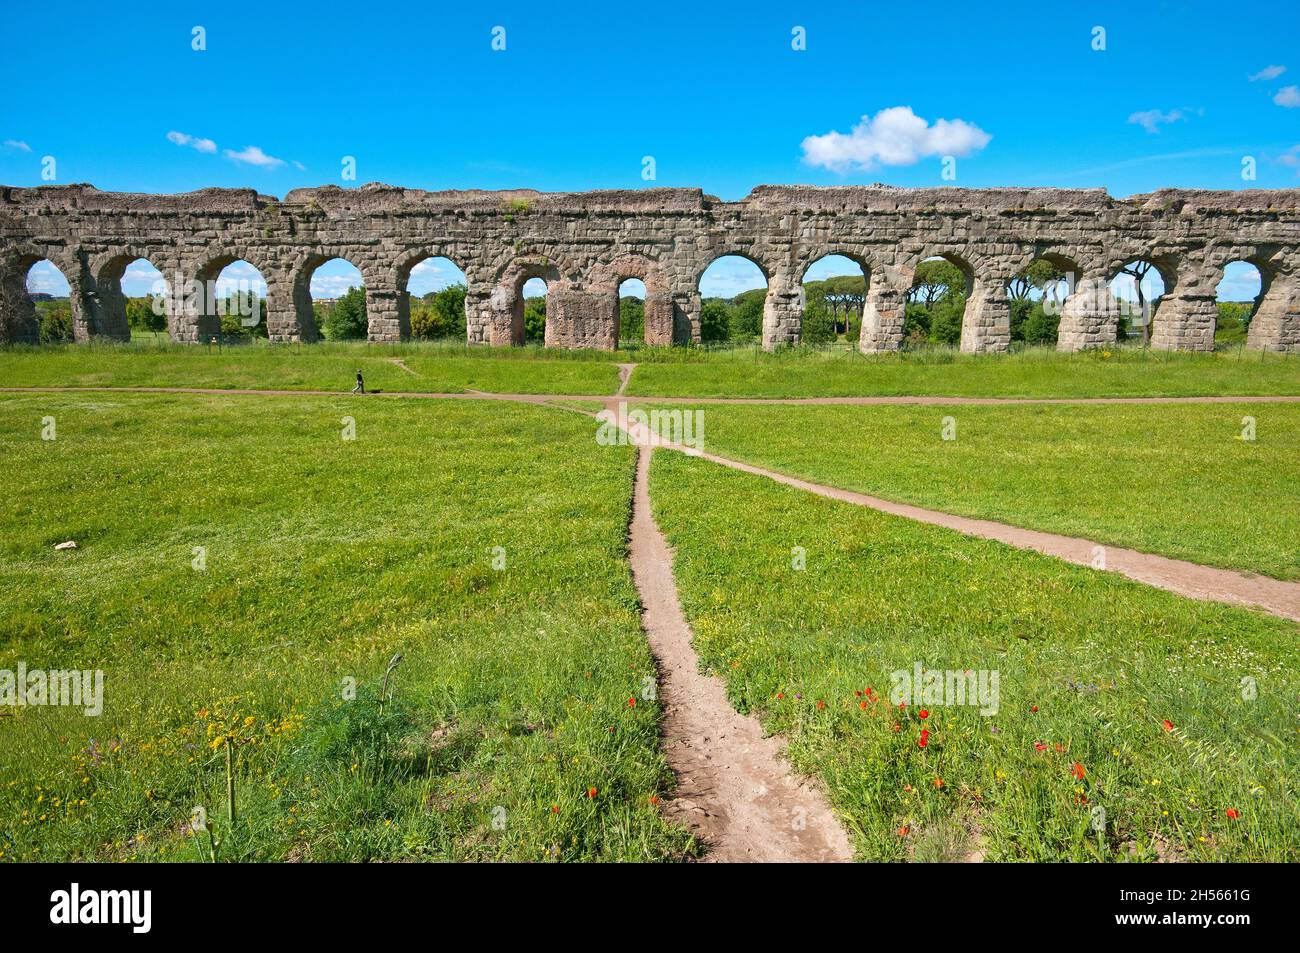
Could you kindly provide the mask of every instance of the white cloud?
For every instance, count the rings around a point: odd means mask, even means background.
[[[304,164],[297,160],[293,160],[292,164],[300,171],[306,171],[306,168]]]
[[[1300,107],[1300,87],[1294,85],[1281,88],[1273,99],[1273,103],[1286,108],[1293,108]]]
[[[360,287],[363,283],[360,276],[332,275],[322,275],[318,272],[312,275],[310,283],[310,293],[313,299],[324,298],[336,298],[340,297],[353,287]]]
[[[268,155],[259,147],[254,145],[250,145],[239,151],[228,149],[224,150],[224,155],[235,161],[269,169],[276,168],[284,164],[284,160]]]
[[[1286,72],[1286,67],[1279,65],[1270,65],[1249,77],[1249,81],[1253,82],[1263,80],[1271,80],[1276,78]]]
[[[1160,124],[1167,124],[1187,119],[1184,111],[1176,108],[1165,113],[1158,109],[1153,109],[1133,113],[1128,118],[1129,124],[1137,124],[1141,126],[1149,133],[1158,133]]]
[[[950,155],[963,158],[984,147],[993,138],[977,126],[959,119],[953,120],[940,119],[931,124],[904,105],[880,110],[874,117],[865,116],[848,134],[832,131],[823,135],[808,136],[802,141],[803,159],[808,164],[843,172],[850,169],[865,171],[884,165],[910,165],[927,156]]]
[[[57,297],[67,297],[70,293],[69,283],[60,270],[50,260],[43,260],[34,264],[29,271],[26,278],[26,287],[29,293],[40,293],[47,294]]]
[[[173,130],[168,132],[166,138],[177,146],[192,148],[202,153],[209,154],[215,153],[217,148],[214,140],[192,136],[188,134]]]
[[[1282,164],[1291,167],[1300,168],[1300,144],[1297,144],[1278,157],[1278,161]]]
[[[16,149],[25,152],[31,152],[32,150],[29,144],[24,141],[12,139],[4,139],[4,145],[9,148]]]

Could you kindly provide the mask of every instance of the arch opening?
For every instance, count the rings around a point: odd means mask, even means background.
[[[906,296],[904,327],[904,347],[911,349],[929,346],[957,346],[961,343],[967,305],[974,288],[974,270],[967,262],[951,253],[924,258],[916,267],[912,285]]]
[[[97,293],[92,297],[89,317],[90,333],[127,341],[134,335],[151,335],[156,339],[171,328],[171,316],[177,305],[168,282],[161,271],[148,258],[124,254],[111,260],[103,267],[96,283]]]
[[[1214,336],[1215,349],[1246,345],[1251,321],[1258,311],[1265,292],[1267,283],[1262,269],[1249,260],[1235,260],[1225,265],[1222,277],[1216,287],[1216,322]]]
[[[1138,338],[1143,347],[1150,346],[1155,315],[1166,289],[1165,277],[1155,263],[1147,259],[1135,259],[1122,266],[1111,279],[1109,288],[1118,305],[1116,340],[1120,343],[1129,338]]]
[[[804,302],[800,341],[809,344],[846,344],[853,346],[859,337],[867,287],[867,270],[861,262],[843,255],[831,254],[819,258],[808,267],[802,279]]]
[[[1009,280],[1006,289],[1010,310],[1010,341],[1028,346],[1055,346],[1058,342],[1060,318],[1067,299],[1072,292],[1078,269],[1073,262],[1056,255],[1044,255],[1036,258]]]
[[[204,341],[216,334],[224,343],[241,343],[269,337],[267,284],[260,270],[246,260],[232,256],[223,256],[207,263],[197,274],[203,296],[199,337]]]
[[[69,343],[75,339],[72,310],[71,286],[63,272],[50,259],[40,259],[31,264],[25,275],[26,306],[30,307],[35,324],[38,343],[43,344]]]
[[[468,290],[468,282],[464,271],[448,257],[430,255],[413,261],[399,278],[398,306],[400,319],[404,325],[409,326],[412,337],[422,340],[458,340],[464,342],[467,338],[466,298]]]
[[[540,276],[525,277],[520,281],[516,297],[521,336],[520,344],[544,345],[546,341],[547,319],[547,305],[550,287],[546,279]]]
[[[649,343],[645,317],[647,292],[643,279],[631,277],[622,279],[617,286],[618,307],[615,315],[616,327],[615,338],[619,345]]]
[[[768,277],[758,263],[745,256],[726,255],[715,258],[701,274],[697,284],[701,301],[700,318],[700,340],[704,344],[733,343],[747,344],[761,341],[763,334],[764,311],[768,288]]]
[[[340,257],[326,258],[322,256],[308,262],[301,272],[295,287],[295,299],[300,325],[310,324],[310,337],[306,326],[299,328],[305,339],[314,338],[316,328],[330,341],[364,339],[368,338],[368,321],[364,280],[359,269],[348,260]]]

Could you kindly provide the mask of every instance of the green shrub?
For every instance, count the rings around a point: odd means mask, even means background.
[[[342,340],[366,338],[368,333],[368,324],[364,286],[351,288],[323,313],[322,329],[326,338],[330,340]]]

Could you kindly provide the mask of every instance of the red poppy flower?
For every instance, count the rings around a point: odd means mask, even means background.
[[[860,702],[860,708],[864,710],[865,710],[867,706],[867,702],[864,700]]]
[[[820,710],[826,708],[824,700],[817,700],[816,707]]]
[[[928,745],[929,732],[923,729],[918,740],[918,746],[923,748]]]
[[[929,716],[929,712],[925,709],[921,709],[919,712],[919,717],[922,719],[927,719]]]
[[[945,784],[941,778],[935,778],[933,783],[936,789],[942,788]]]
[[[862,692],[861,690],[855,690],[855,692],[854,693],[856,697],[861,697],[863,693]]]
[[[897,835],[901,837],[906,837],[910,830],[910,826],[904,825],[897,830]]]
[[[1164,729],[1167,731],[1172,732],[1175,726],[1170,720],[1166,719],[1163,722]]]
[[[784,698],[784,693],[779,692],[776,696],[778,700],[780,700]]]
[[[649,798],[650,803],[653,805],[657,805],[659,802],[658,796],[652,795]]]
[[[1031,706],[1031,707],[1030,711],[1035,713],[1039,711],[1039,709],[1037,705]]]
[[[558,805],[552,805],[552,813],[558,813],[559,809]]]
[[[1074,777],[1079,780],[1083,779],[1085,775],[1085,769],[1079,762],[1075,762],[1071,768],[1071,772]]]
[[[1035,742],[1034,745],[1035,750],[1039,751],[1043,751],[1047,750],[1047,745],[1041,742]]]
[[[1054,744],[1054,748],[1057,753],[1062,753],[1067,749],[1059,742]]]
[[[588,798],[594,798],[597,794],[597,787],[590,787],[587,792]]]
[[[1235,820],[1239,818],[1239,812],[1234,808],[1228,808],[1225,812],[1228,818]]]

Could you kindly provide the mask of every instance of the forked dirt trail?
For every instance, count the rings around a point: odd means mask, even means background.
[[[632,374],[636,367],[636,363],[621,363],[617,365],[619,370],[619,386],[614,396],[623,396],[625,392]]]
[[[707,860],[719,862],[846,862],[852,860],[852,847],[821,792],[796,777],[782,757],[783,743],[775,737],[765,738],[758,720],[734,711],[720,679],[700,672],[691,634],[680,605],[673,576],[671,550],[652,517],[649,499],[650,448],[639,449],[630,535],[630,563],[643,608],[643,626],[660,671],[660,695],[664,709],[663,732],[665,754],[678,779],[678,787],[665,806],[665,815],[688,826],[711,848]]]

